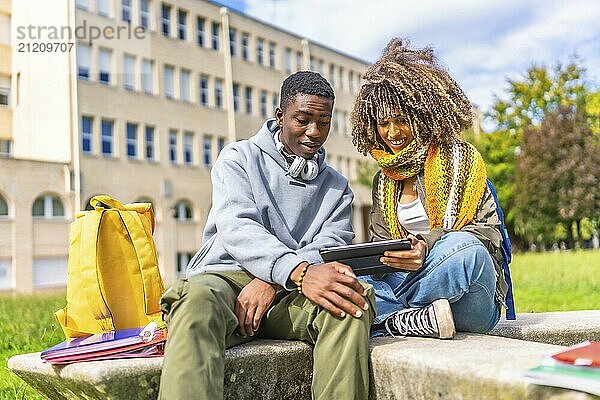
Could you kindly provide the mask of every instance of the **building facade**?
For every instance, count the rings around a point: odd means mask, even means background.
[[[330,81],[336,92],[335,113],[326,147],[329,163],[350,179],[356,197],[352,221],[359,241],[365,240],[365,213],[370,207],[370,191],[356,183],[358,163],[366,159],[353,148],[349,134],[349,114],[366,62],[205,0],[78,0],[54,2],[31,0],[0,0],[0,290],[28,292],[41,288],[66,284],[69,224],[78,210],[83,209],[95,194],[108,194],[122,202],[151,201],[156,211],[155,239],[159,254],[159,263],[166,283],[172,282],[184,269],[187,262],[201,245],[201,235],[211,203],[210,169],[223,145],[252,136],[278,105],[280,85],[284,78],[295,71],[311,69],[320,73]],[[56,51],[34,52],[32,46],[55,42]]]

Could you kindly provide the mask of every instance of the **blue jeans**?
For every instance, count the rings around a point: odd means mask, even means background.
[[[457,331],[487,333],[496,325],[500,317],[501,305],[495,302],[496,275],[493,261],[488,251],[477,238],[467,232],[453,231],[445,234],[436,242],[426,258],[424,266],[416,272],[398,272],[380,275],[371,275],[360,278],[373,285],[375,290],[376,312],[375,324],[381,323],[394,312],[408,308],[427,306],[437,299],[446,298],[450,303]],[[378,336],[386,332],[381,329],[374,329],[373,335]]]

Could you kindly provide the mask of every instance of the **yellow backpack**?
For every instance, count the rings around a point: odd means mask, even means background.
[[[159,303],[164,287],[158,266],[156,247],[152,236],[154,229],[154,217],[151,203],[137,203],[124,205],[108,196],[101,195],[91,198],[90,205],[95,209],[78,213],[70,228],[70,246],[69,250],[66,307],[56,312],[55,317],[61,325],[67,339],[105,332],[144,326],[153,321],[162,327],[163,323]]]

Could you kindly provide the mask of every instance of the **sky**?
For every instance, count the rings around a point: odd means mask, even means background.
[[[408,38],[414,47],[431,46],[441,61],[461,86],[471,101],[478,105],[483,112],[488,111],[494,100],[494,94],[504,99],[508,78],[517,79],[533,64],[553,67],[559,62],[565,64],[577,57],[578,63],[587,69],[587,77],[593,87],[598,88],[600,81],[600,0],[369,0],[218,0],[223,4],[258,19],[369,62],[374,62],[391,37]]]

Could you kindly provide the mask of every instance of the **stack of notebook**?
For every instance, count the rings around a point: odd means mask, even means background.
[[[546,358],[542,361],[541,365],[529,370],[525,375],[531,382],[542,385],[567,388],[585,392],[600,396],[600,342],[585,342],[580,344]]]
[[[77,362],[127,358],[162,356],[167,336],[166,328],[159,329],[156,323],[150,323],[147,327],[122,330],[83,337],[63,342],[46,350],[41,353],[41,358],[45,361],[52,364],[67,364]]]

